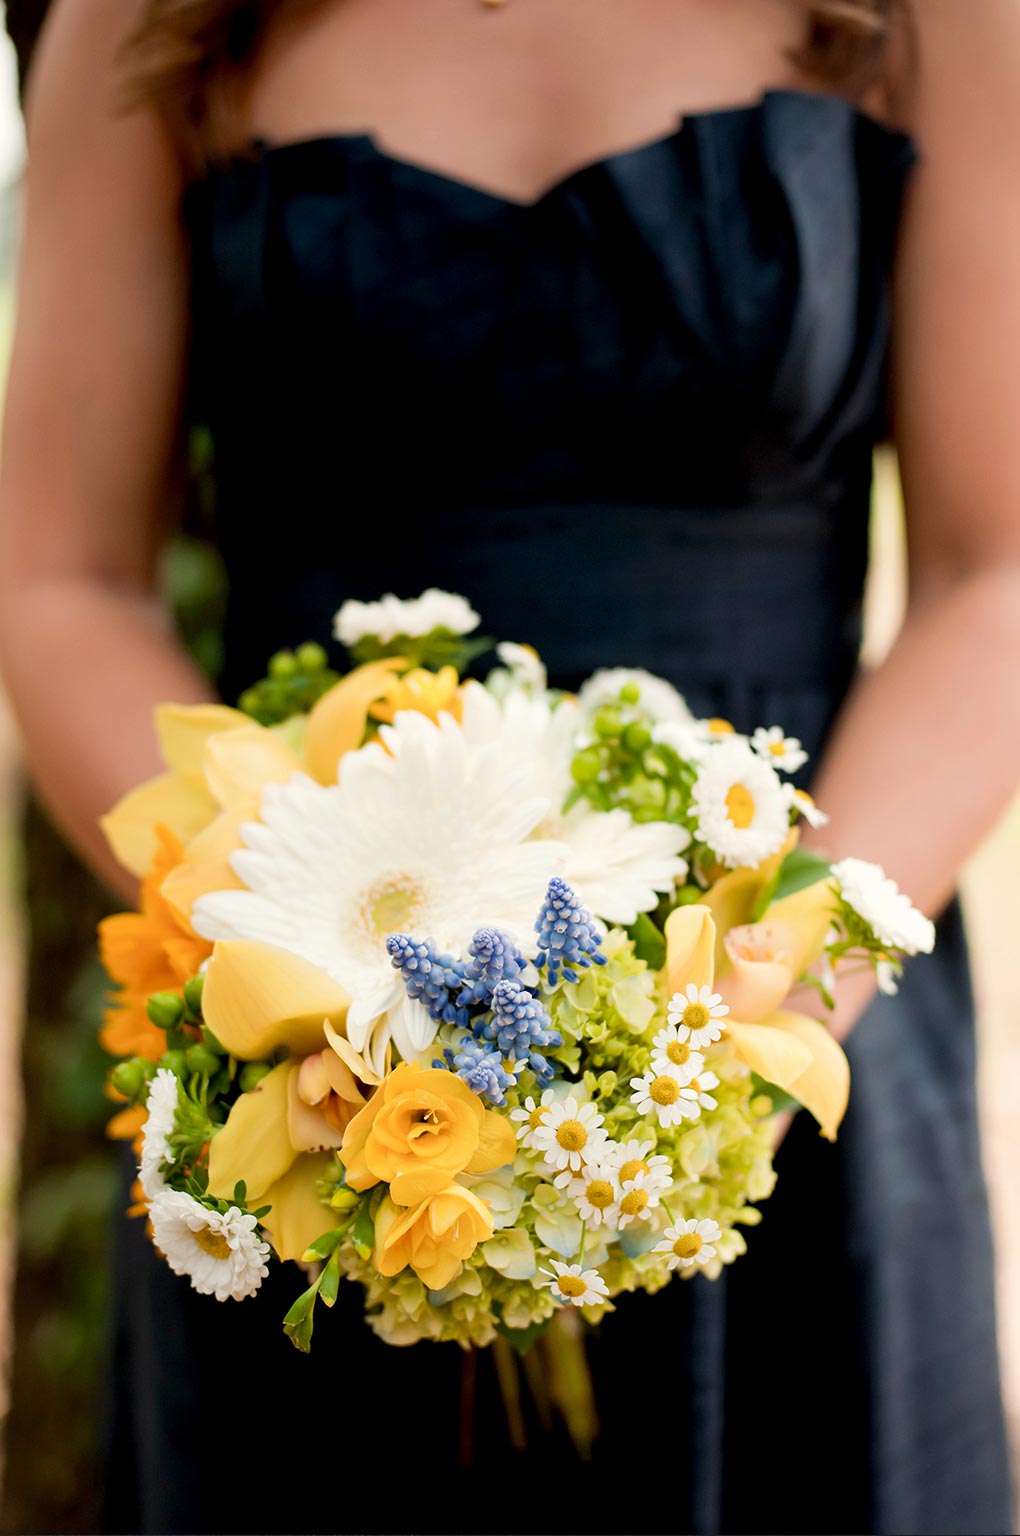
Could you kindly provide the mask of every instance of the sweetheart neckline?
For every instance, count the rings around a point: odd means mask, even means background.
[[[403,155],[384,146],[375,130],[325,132],[276,141],[257,135],[250,139],[246,152],[240,151],[211,160],[192,187],[237,167],[282,160],[302,154],[338,152],[356,144],[365,147],[379,161],[512,210],[525,213],[536,210],[583,179],[675,144],[689,127],[730,117],[761,114],[771,102],[783,99],[838,109],[890,138],[915,148],[911,134],[885,123],[846,98],[830,93],[794,88],[769,88],[751,101],[680,114],[671,129],[662,134],[584,162],[560,175],[531,198],[519,199],[456,174]]]

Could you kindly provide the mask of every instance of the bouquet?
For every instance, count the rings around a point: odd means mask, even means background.
[[[104,1025],[116,1135],[134,1138],[139,1161],[136,1209],[171,1268],[217,1300],[250,1298],[277,1260],[301,1266],[284,1329],[298,1348],[309,1349],[317,1300],[330,1308],[343,1280],[363,1286],[366,1323],[387,1342],[532,1343],[558,1315],[595,1324],[625,1292],[718,1274],[739,1257],[774,1183],[771,1153],[777,1111],[801,1105],[833,1139],[848,1101],[849,1066],[823,1020],[845,967],[873,966],[883,989],[893,990],[905,956],[933,948],[933,928],[877,866],[850,858],[834,865],[798,845],[800,825],[825,819],[791,778],[807,761],[799,742],[772,725],[746,738],[721,719],[696,719],[671,684],[639,670],[600,670],[573,696],[550,689],[540,658],[525,645],[502,644],[485,683],[462,677],[491,643],[473,638],[479,619],[462,597],[431,590],[415,600],[344,604],[335,629],[353,664],[341,677],[316,643],[279,653],[236,708],[163,706],[156,717],[167,772],[127,795],[103,822],[112,850],[142,881],[141,913],[108,917],[99,930],[103,958],[115,985]]]

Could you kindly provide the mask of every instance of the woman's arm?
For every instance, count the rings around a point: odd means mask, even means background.
[[[924,156],[908,199],[895,281],[894,414],[908,516],[911,593],[904,627],[885,664],[856,683],[813,786],[832,823],[814,838],[838,857],[850,852],[880,862],[918,903],[934,914],[949,898],[963,862],[1002,812],[1020,782],[1020,238],[1020,11],[1014,1],[916,0],[918,56],[908,115]],[[844,1030],[853,1006],[839,1010]]]
[[[178,214],[182,172],[176,151],[154,112],[117,113],[114,57],[121,39],[133,22],[133,0],[59,0],[43,34],[31,79],[27,112],[29,163],[19,305],[5,411],[0,496],[0,662],[35,782],[56,820],[96,869],[126,893],[132,886],[106,849],[96,821],[118,796],[159,767],[151,715],[160,700],[201,701],[210,691],[175,640],[155,586],[158,557],[173,507],[188,326],[187,259]]]

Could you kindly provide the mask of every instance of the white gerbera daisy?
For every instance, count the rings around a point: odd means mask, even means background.
[[[619,1216],[619,1226],[622,1231],[631,1221],[645,1220],[660,1203],[660,1192],[657,1181],[650,1173],[639,1170],[630,1178],[622,1182],[620,1191]]]
[[[173,1133],[179,1098],[179,1079],[168,1068],[160,1068],[151,1081],[146,1102],[147,1116],[143,1132],[139,1177],[145,1197],[150,1201],[165,1187],[164,1166],[174,1161],[169,1144],[169,1137]]]
[[[789,809],[778,774],[742,740],[729,739],[705,752],[698,764],[698,775],[692,794],[692,810],[697,820],[699,837],[726,867],[756,866],[781,848],[789,830]]]
[[[712,992],[711,987],[688,983],[684,992],[676,992],[670,999],[667,1012],[668,1023],[675,1029],[677,1042],[688,1044],[692,1050],[699,1051],[721,1039],[724,1027],[723,1021],[729,1012],[729,1006],[723,1002],[720,994]]]
[[[653,1252],[669,1253],[669,1270],[707,1264],[716,1254],[715,1245],[723,1234],[719,1225],[714,1219],[699,1219],[680,1220],[665,1229],[662,1240],[653,1248]]]
[[[469,742],[498,747],[502,760],[520,770],[528,786],[527,792],[548,801],[549,810],[534,835],[556,840],[565,850],[561,873],[590,911],[610,924],[629,925],[687,878],[688,866],[681,854],[691,840],[685,828],[662,822],[637,824],[623,808],[598,813],[582,801],[565,814],[560,811],[573,786],[570,774],[579,721],[578,703],[563,699],[553,711],[546,700],[516,690],[501,703],[480,685],[468,683],[462,691],[462,723]]]
[[[651,1061],[652,1067],[657,1071],[672,1071],[684,1083],[695,1077],[704,1065],[704,1057],[690,1045],[689,1029],[685,1027],[683,1036],[675,1023],[669,1023],[654,1036]]]
[[[541,1271],[551,1278],[542,1284],[550,1285],[555,1297],[562,1302],[579,1307],[603,1305],[609,1294],[608,1286],[596,1269],[583,1270],[579,1264],[567,1264],[557,1260],[551,1260],[552,1270]]]
[[[812,796],[806,791],[795,787],[789,783],[784,783],[783,788],[788,808],[804,819],[813,829],[821,828],[828,824],[829,816],[817,806]]]
[[[694,718],[681,694],[667,681],[642,669],[608,668],[598,670],[582,685],[578,697],[578,704],[583,720],[589,721],[604,704],[616,702],[624,688],[637,689],[639,694],[637,708],[656,722],[684,725],[693,722]]]
[[[632,1089],[631,1100],[641,1115],[655,1115],[660,1126],[664,1128],[679,1124],[682,1120],[695,1117],[699,1112],[689,1099],[684,1097],[683,1086],[678,1075],[673,1070],[658,1073],[650,1069],[642,1077],[631,1079],[630,1085]]]
[[[669,1190],[673,1181],[672,1166],[667,1156],[654,1153],[655,1140],[641,1140],[633,1139],[625,1143],[614,1144],[611,1155],[617,1178],[623,1184],[636,1178],[639,1173],[647,1176],[648,1186],[658,1198]]]
[[[548,1108],[554,1101],[555,1096],[552,1089],[546,1089],[537,1103],[534,1097],[530,1095],[525,1098],[523,1105],[512,1110],[509,1117],[511,1121],[518,1122],[516,1134],[524,1146],[530,1149],[536,1149],[534,1139],[535,1133],[543,1123]]]
[[[933,923],[914,907],[909,899],[879,865],[848,857],[832,867],[841,897],[854,912],[863,919],[884,947],[911,955],[921,952],[930,954],[935,944],[935,929]]]
[[[467,635],[477,627],[480,617],[462,596],[431,587],[414,599],[401,600],[393,594],[386,594],[381,600],[367,603],[351,600],[344,603],[334,618],[334,636],[349,648],[369,636],[386,644],[399,636],[422,637],[437,629],[443,629],[457,635]]]
[[[457,722],[445,713],[437,724],[418,713],[402,712],[379,732],[386,745],[372,744],[342,757],[338,785],[322,787],[302,774],[263,790],[259,820],[240,829],[246,846],[231,856],[231,866],[246,888],[205,894],[194,905],[193,925],[208,939],[255,939],[294,952],[334,977],[352,996],[346,1031],[353,1046],[380,1072],[390,1037],[406,1060],[430,1046],[437,1026],[420,1003],[410,1001],[386,951],[386,937],[395,930],[435,940],[441,951],[462,952],[478,927],[489,925],[514,934],[524,949],[536,949],[533,925],[551,876],[561,870],[562,849],[550,840],[527,841],[547,806],[529,794],[526,775],[494,745],[471,745]]]
[[[269,1244],[258,1238],[256,1218],[232,1205],[225,1214],[203,1206],[186,1193],[164,1188],[152,1200],[149,1209],[154,1241],[175,1273],[188,1276],[194,1289],[203,1294],[213,1294],[221,1301],[231,1298],[241,1300],[257,1291],[268,1271],[265,1261],[270,1251]]]
[[[604,1118],[591,1103],[579,1104],[575,1097],[571,1096],[564,1100],[550,1105],[537,1129],[533,1133],[533,1147],[543,1154],[547,1166],[559,1170],[569,1169],[576,1171],[589,1161],[598,1161],[608,1135],[602,1127]]]
[[[554,1184],[565,1188],[566,1192],[575,1202],[581,1219],[593,1227],[603,1226],[609,1230],[614,1230],[618,1224],[620,1191],[616,1167],[610,1156],[603,1156],[599,1161],[586,1163],[576,1176],[568,1170],[557,1175]]]
[[[794,773],[808,761],[808,755],[803,749],[799,739],[786,736],[781,727],[775,726],[770,728],[758,727],[751,738],[752,749],[775,768],[788,773]]]
[[[511,686],[535,694],[544,694],[547,688],[547,671],[537,651],[529,645],[502,641],[496,648],[497,656],[505,669]]]

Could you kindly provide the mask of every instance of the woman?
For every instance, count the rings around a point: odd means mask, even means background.
[[[797,1122],[780,1154],[780,1184],[746,1258],[722,1280],[625,1300],[591,1350],[604,1431],[590,1467],[541,1432],[523,1461],[508,1448],[487,1359],[479,1370],[473,1466],[458,1468],[458,1352],[386,1349],[367,1333],[353,1293],[323,1326],[311,1361],[288,1352],[273,1323],[287,1286],[234,1310],[195,1297],[152,1256],[137,1226],[121,1233],[110,1527],[139,1530],[1007,1531],[1009,1499],[995,1354],[991,1258],[977,1144],[972,1015],[953,879],[1014,788],[1020,729],[1014,670],[1020,635],[1018,193],[1020,18],[1010,0],[918,0],[911,18],[882,3],[770,0],[362,0],[57,0],[29,86],[29,206],[0,498],[0,607],[4,671],[39,786],[71,838],[115,882],[95,818],[155,765],[152,704],[208,696],[168,629],[153,577],[173,502],[186,383],[215,437],[220,533],[232,585],[222,692],[233,699],[276,646],[323,635],[340,600],[442,585],[466,592],[493,633],[536,642],[562,684],[604,662],[649,666],[740,728],[777,719],[825,757],[813,789],[831,815],[826,846],[878,859],[941,920],[938,956],[911,968],[896,1001],[855,997],[837,1021],[853,1059],[856,1095],[835,1150]],[[903,633],[880,670],[855,678],[872,446],[883,419],[888,275],[893,273],[891,401],[910,514],[911,600]],[[671,1439],[650,1427],[651,1400],[669,1404]]]

